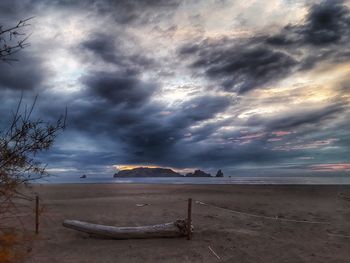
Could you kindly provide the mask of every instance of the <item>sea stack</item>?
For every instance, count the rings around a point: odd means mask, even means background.
[[[216,177],[224,177],[224,175],[222,171],[220,170],[222,169],[219,169],[216,174]]]

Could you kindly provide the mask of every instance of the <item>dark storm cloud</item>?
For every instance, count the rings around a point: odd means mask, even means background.
[[[90,39],[82,43],[81,46],[82,47],[92,52],[96,55],[101,58],[105,61],[114,63],[118,62],[119,59],[116,53],[116,48],[115,46],[116,44],[113,38],[105,34],[99,33],[95,35]]]
[[[296,110],[289,113],[285,115],[275,117],[271,120],[267,120],[259,116],[255,117],[255,116],[249,118],[247,122],[248,125],[257,126],[261,125],[265,127],[265,129],[270,130],[287,129],[285,130],[295,129],[303,125],[314,125],[319,126],[323,122],[336,117],[340,114],[345,111],[347,105],[341,102],[339,103],[335,103],[331,105],[322,108],[318,108],[309,110]]]
[[[305,45],[307,44],[315,46],[327,46],[333,44],[346,43],[350,37],[350,12],[348,7],[344,5],[344,1],[340,0],[328,0],[312,6],[309,11],[306,20],[304,24],[295,26],[289,25],[282,30],[280,34],[272,36],[267,40],[268,43],[279,46],[298,45]]]
[[[211,42],[205,41],[197,45],[190,44],[182,47],[179,53],[183,56],[187,56],[194,57],[194,61],[191,65],[191,69],[203,69],[206,76],[211,79],[220,81],[223,88],[241,93],[244,93],[258,87],[263,86],[287,76],[298,64],[297,60],[287,53],[272,48],[256,41],[256,39],[243,40],[244,44],[227,43],[227,39]]]
[[[343,1],[326,1],[311,6],[303,25],[289,25],[283,28],[280,33],[268,36],[259,36],[246,39],[234,39],[204,40],[199,43],[194,43],[185,44],[179,51],[180,56],[192,58],[191,68],[203,73],[210,79],[219,80],[223,88],[240,93],[244,93],[253,89],[265,86],[288,76],[294,72],[312,69],[317,62],[328,61],[334,63],[348,59],[350,54],[348,44],[350,40],[350,11]]]
[[[8,1],[0,1],[0,12],[5,16],[17,19],[21,19],[23,15],[30,16],[35,13],[50,9],[61,10],[72,12],[90,12],[100,16],[110,15],[116,23],[121,24],[137,23],[138,24],[143,23],[156,22],[162,17],[171,15],[183,0],[144,0],[140,1],[136,0],[67,0],[10,0]]]
[[[130,1],[126,0],[118,1],[110,0],[108,1],[95,1],[96,9],[102,14],[111,14],[116,22],[121,24],[138,23],[144,23],[157,22],[160,18],[171,15],[178,6],[182,0],[148,0],[142,1],[132,0]]]
[[[87,169],[94,172],[101,172],[101,167],[118,163],[132,164],[149,163],[167,166],[184,167],[194,164],[191,159],[199,149],[195,145],[182,142],[192,125],[200,124],[202,121],[209,120],[229,106],[229,100],[223,97],[209,96],[204,96],[170,107],[165,104],[145,101],[136,107],[125,107],[121,104],[104,102],[84,92],[80,92],[74,96],[59,99],[53,94],[45,94],[45,100],[39,100],[38,107],[39,112],[46,112],[46,121],[51,115],[53,120],[57,117],[58,112],[63,112],[63,105],[68,105],[68,129],[58,140],[58,144],[53,149],[48,157],[43,156],[46,162],[50,162],[51,166],[74,167],[80,170]],[[78,150],[81,146],[80,141],[84,142],[83,146],[92,150]],[[66,149],[60,146],[62,142],[70,147]],[[160,114],[165,110],[170,111],[168,115]],[[51,103],[55,99],[55,104]]]
[[[98,136],[102,133],[104,140],[110,141],[113,145],[117,141],[122,142],[125,162],[146,162],[167,164],[177,155],[176,144],[183,139],[189,127],[195,124],[213,118],[217,114],[224,111],[231,103],[230,98],[219,96],[199,96],[174,106],[170,106],[150,100],[160,88],[160,84],[153,80],[142,80],[141,74],[146,71],[154,68],[154,62],[146,57],[141,50],[125,51],[122,39],[109,37],[105,34],[97,33],[92,35],[79,45],[83,48],[82,56],[86,63],[94,64],[95,60],[87,56],[85,51],[93,54],[96,59],[110,63],[115,71],[92,71],[82,77],[81,81],[86,88],[81,95],[81,99],[70,108],[70,118],[74,129],[78,129],[90,136]],[[162,116],[161,112],[170,112]]]
[[[192,157],[193,165],[200,165],[201,163],[209,167],[220,167],[225,166],[229,163],[233,166],[238,165],[253,163],[257,164],[261,163],[268,164],[274,164],[277,162],[283,163],[286,159],[295,157],[300,156],[300,152],[276,152],[271,150],[268,146],[265,141],[256,141],[249,144],[232,147],[224,147],[216,145],[209,145],[201,151],[197,151]]]
[[[39,55],[34,53],[30,43],[33,37],[31,36],[32,30],[31,26],[33,19],[26,22],[24,27],[15,30],[18,35],[11,35],[7,33],[2,34],[2,38],[6,41],[7,46],[16,46],[21,41],[27,38],[25,43],[27,47],[22,50],[19,50],[9,57],[12,60],[7,63],[0,61],[0,90],[6,89],[28,91],[34,90],[38,91],[41,87],[41,85],[45,78],[50,75],[51,72],[45,68]],[[0,26],[1,30],[4,30],[15,27],[19,22],[19,21],[30,17],[29,14],[22,15],[17,13],[17,8],[19,8],[21,3],[9,1],[0,1]],[[23,5],[27,8],[27,4],[24,1]],[[4,42],[1,42],[1,46],[5,44]]]
[[[200,96],[192,99],[183,103],[180,107],[180,111],[175,114],[175,116],[171,118],[172,121],[179,125],[184,122],[188,123],[192,123],[213,118],[216,114],[222,112],[229,106],[231,101],[230,98],[221,96]]]
[[[26,53],[22,52],[23,53],[17,53],[15,57],[18,61],[11,62],[11,64],[0,62],[0,89],[21,90],[25,91],[32,90],[38,90],[42,82],[50,73],[41,66],[41,62],[38,58],[32,57]]]
[[[125,107],[121,104],[111,102],[107,103],[98,99],[100,95],[92,96],[84,91],[77,94],[71,98],[62,98],[58,101],[54,94],[45,94],[45,101],[39,101],[40,112],[44,112],[48,115],[53,115],[62,110],[62,105],[68,105],[68,123],[69,130],[63,141],[71,147],[64,151],[68,159],[64,160],[61,149],[55,148],[53,154],[61,153],[59,159],[51,158],[50,163],[57,164],[65,162],[65,167],[77,167],[84,170],[84,166],[113,164],[118,163],[150,163],[159,165],[184,167],[190,164],[191,151],[196,151],[196,147],[188,145],[189,150],[181,143],[191,126],[213,118],[217,114],[225,110],[229,105],[229,98],[217,96],[203,96],[189,100],[176,106],[168,106],[162,103],[143,101],[139,103],[137,107]],[[87,139],[84,143],[93,148],[97,145],[100,149],[89,151],[72,151],[71,148],[79,148],[78,141]],[[170,113],[163,116],[162,111],[167,111]],[[49,102],[56,99],[55,105]]]
[[[18,20],[23,19],[29,17],[31,17],[31,12],[32,12],[34,8],[33,4],[31,0],[27,0],[19,1],[13,0],[15,1],[0,1],[0,7],[1,21],[2,25],[9,26],[7,25],[12,25],[13,22],[18,22]]]
[[[255,43],[255,40],[243,45],[232,45],[228,48],[225,40],[218,41],[213,44],[203,44],[199,46],[190,46],[184,47],[181,51],[181,55],[193,55],[199,58],[190,66],[193,68],[205,68],[205,73],[209,78],[222,80],[222,86],[228,90],[234,90],[243,93],[259,86],[269,84],[271,81],[285,77],[297,63],[295,59],[286,53],[271,49],[265,46]]]
[[[88,87],[88,91],[92,97],[100,97],[113,104],[123,104],[134,107],[141,104],[147,102],[149,98],[157,88],[157,84],[144,82],[138,79],[138,77],[124,72],[95,72],[83,77],[82,82]]]
[[[21,1],[14,1],[17,10],[31,10],[34,6],[37,11],[48,7],[60,10],[68,10],[72,12],[90,12],[100,16],[111,16],[114,22],[121,25],[134,24],[140,24],[157,22],[163,17],[171,15],[180,4],[181,0],[144,0],[140,1],[136,0],[78,0],[74,1],[66,0],[28,0],[22,3],[26,5],[21,6]],[[27,9],[23,8],[27,5]]]
[[[170,115],[163,116],[159,113],[167,108],[165,104],[154,103],[150,104],[145,101],[137,107],[125,109],[115,104],[111,104],[107,105],[93,100],[88,104],[76,104],[70,111],[70,118],[72,125],[80,129],[87,127],[85,131],[92,135],[97,136],[104,133],[104,138],[110,140],[117,138],[126,144],[127,153],[130,160],[136,161],[161,162],[173,155],[174,145],[184,138],[188,128],[198,122],[213,118],[218,113],[226,109],[229,104],[229,100],[223,97],[205,96],[190,100],[174,108],[169,108]],[[94,120],[92,124],[88,125],[91,120]]]
[[[86,88],[86,95],[91,97],[92,100],[101,99],[114,105],[122,105],[128,107],[137,107],[142,106],[147,103],[150,98],[159,87],[159,83],[154,80],[141,80],[141,74],[149,70],[154,69],[155,63],[153,60],[146,57],[141,50],[134,49],[133,51],[126,51],[125,45],[121,37],[113,37],[105,33],[98,32],[90,34],[88,38],[78,45],[78,50],[85,64],[91,65],[91,71],[81,77],[80,81]],[[94,70],[96,61],[101,61],[109,63],[113,66],[113,71],[106,71],[102,66],[100,71]],[[86,52],[93,54],[93,58],[90,57]],[[128,116],[120,118],[127,120]]]
[[[305,49],[307,53],[300,61],[299,70],[305,70],[312,69],[318,62],[327,61],[334,63],[340,63],[350,59],[350,52],[348,44],[350,40],[350,11],[348,7],[344,5],[344,1],[324,1],[311,7],[308,13],[305,23],[301,25],[289,25],[283,28],[279,34],[268,37],[266,41],[269,45],[292,52]]]
[[[159,113],[146,115],[143,120],[130,127],[123,133],[122,137],[124,141],[126,140],[135,154],[135,162],[147,161],[152,163],[159,162],[165,165],[181,165],[175,161],[181,156],[190,156],[190,152],[184,152],[186,148],[178,148],[178,144],[183,140],[188,132],[189,127],[203,121],[212,119],[217,114],[224,111],[229,105],[229,99],[218,96],[202,96],[204,97],[195,98],[181,104],[174,108],[169,108],[172,112],[169,116],[157,117]],[[193,145],[189,147],[195,147]]]
[[[153,67],[155,63],[153,59],[147,57],[143,54],[141,52],[128,54],[128,52],[121,47],[125,45],[120,38],[118,38],[111,36],[106,33],[96,33],[91,35],[88,39],[80,44],[79,48],[83,47],[82,48],[94,54],[97,58],[101,59],[106,62],[111,63],[123,69],[127,68],[129,72],[130,71],[140,71],[143,69],[149,69]]]

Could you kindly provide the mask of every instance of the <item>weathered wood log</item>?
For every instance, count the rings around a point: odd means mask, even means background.
[[[90,234],[92,236],[115,239],[137,239],[148,238],[171,237],[179,237],[188,235],[188,229],[186,220],[177,220],[174,222],[147,226],[129,227],[120,227],[101,225],[95,224],[74,220],[64,220],[63,225],[65,227]],[[191,227],[191,233],[193,228]]]

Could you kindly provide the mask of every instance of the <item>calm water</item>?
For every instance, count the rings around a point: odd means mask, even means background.
[[[121,178],[99,177],[78,178],[74,177],[53,177],[55,176],[44,179],[38,180],[37,183],[49,184],[70,183],[84,183],[89,184],[94,183],[98,183],[135,184],[301,184],[332,185],[345,184],[350,185],[350,177],[235,177],[213,178],[159,178],[147,177],[149,178]]]

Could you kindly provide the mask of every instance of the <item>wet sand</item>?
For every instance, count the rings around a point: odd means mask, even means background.
[[[61,185],[35,185],[32,190],[39,194],[44,208],[40,224],[40,233],[33,245],[32,256],[27,262],[49,263],[128,262],[273,262],[279,263],[288,262],[294,263],[301,262],[350,262],[350,186],[279,186],[247,185],[167,185],[71,184]],[[176,238],[137,240],[110,240],[91,238],[87,234],[64,228],[61,223],[65,219],[75,219],[94,223],[119,226],[138,226],[169,222],[186,217],[187,209],[186,198],[193,198],[193,219],[194,229],[193,240],[188,241],[184,238]],[[328,224],[294,222],[304,220],[314,222],[325,222]],[[198,201],[213,205],[209,206],[201,204]],[[145,206],[137,206],[137,204],[149,204]],[[29,217],[28,224],[34,221]],[[214,255],[209,246],[219,257]]]

